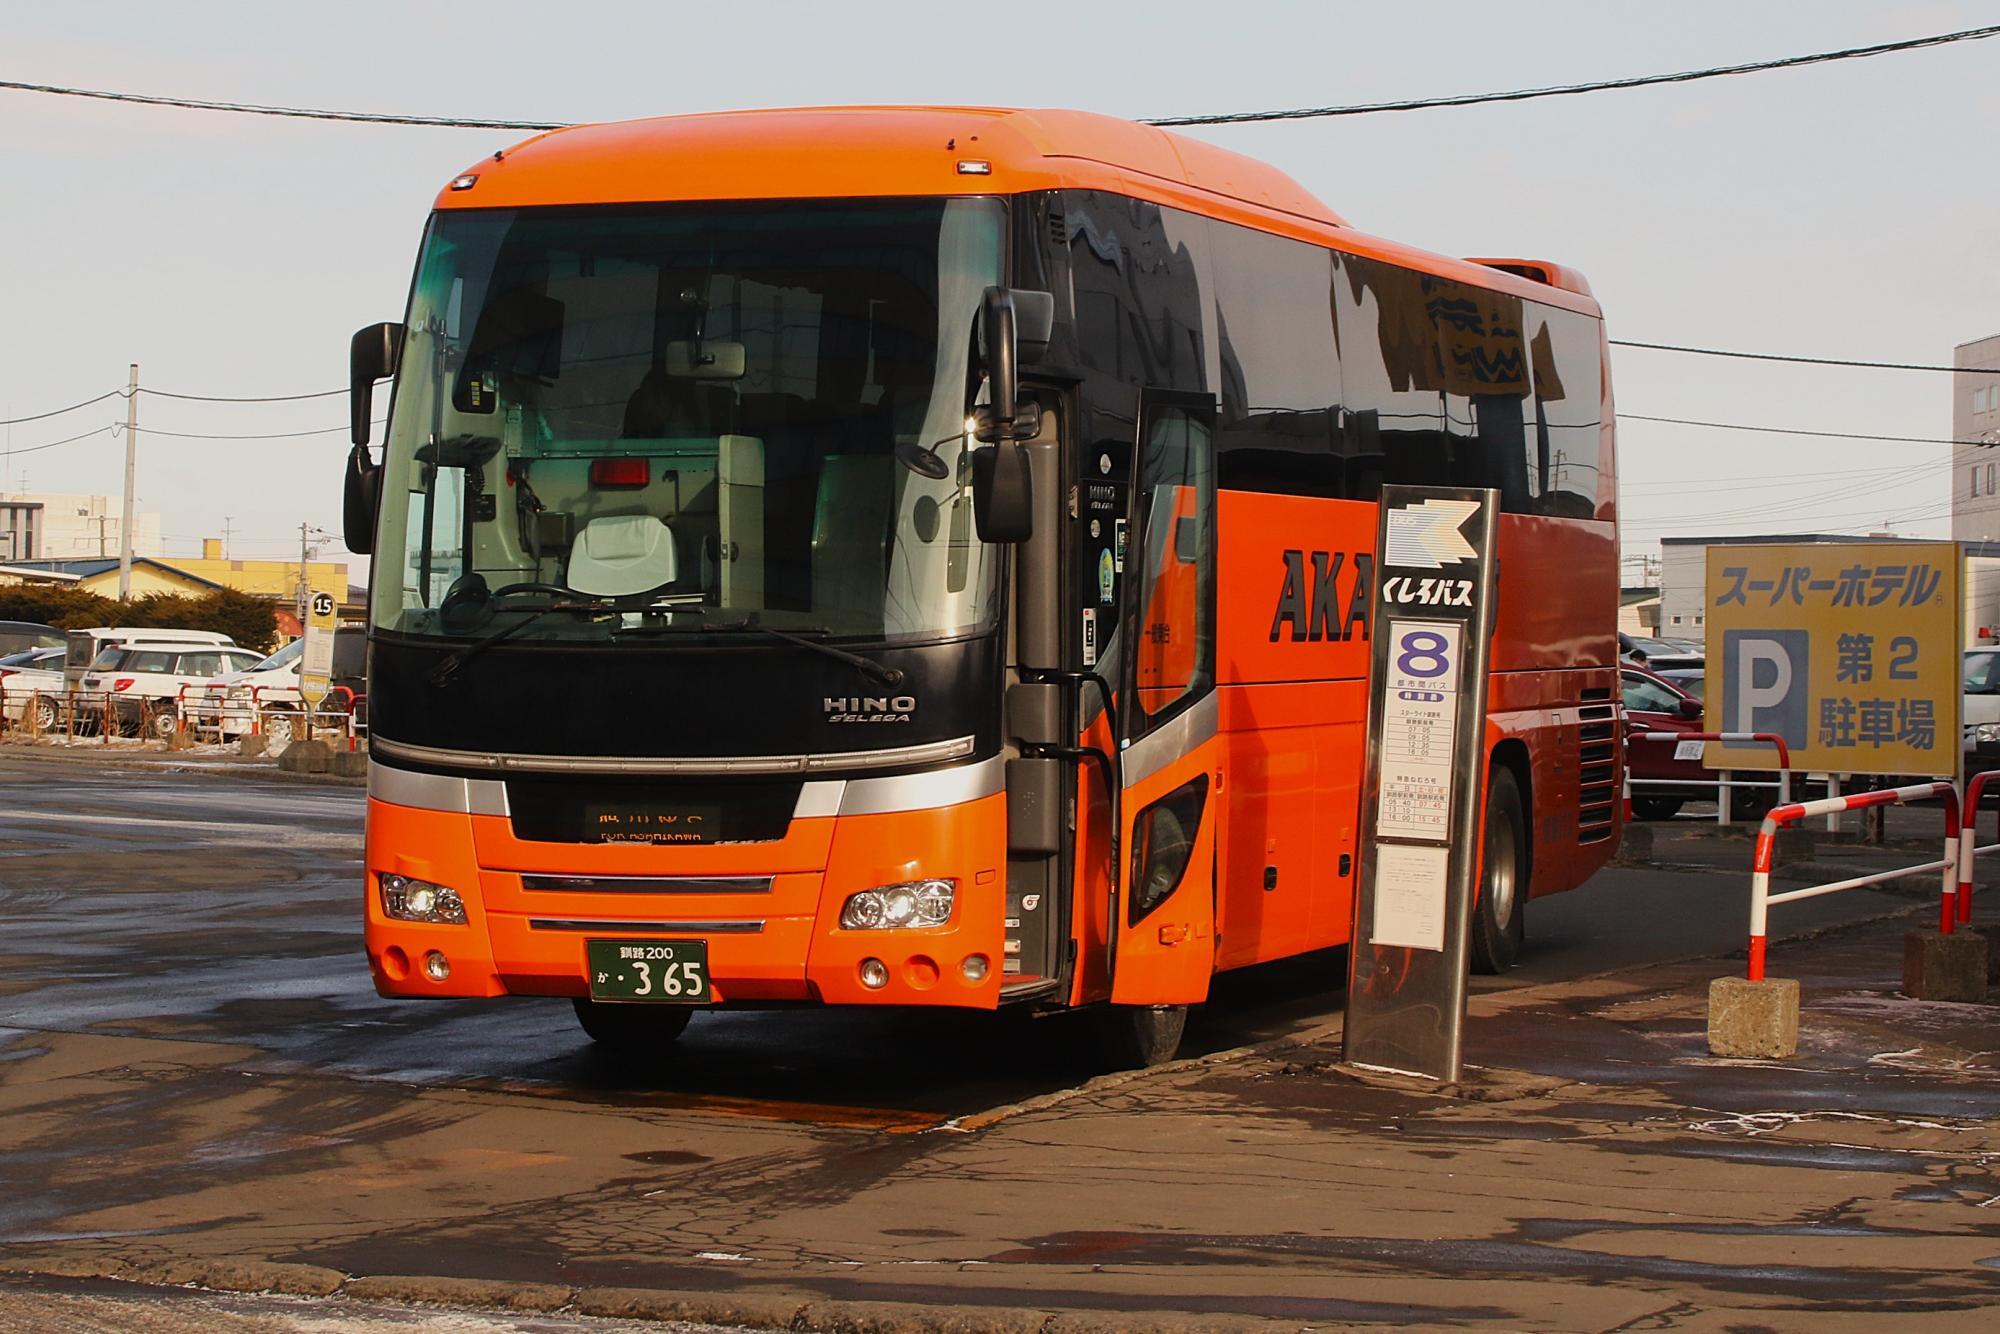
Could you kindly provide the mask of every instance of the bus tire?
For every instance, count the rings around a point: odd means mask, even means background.
[[[673,1005],[613,1004],[575,998],[573,1005],[579,1024],[594,1043],[619,1054],[635,1056],[663,1055],[684,1032],[693,1016],[693,1007]]]
[[[1527,889],[1527,829],[1519,787],[1510,769],[1497,765],[1489,778],[1484,825],[1484,852],[1481,878],[1470,930],[1470,960],[1473,973],[1504,974],[1516,963],[1524,936]]]
[[[1149,1006],[1110,1005],[1097,1015],[1099,1049],[1107,1066],[1118,1071],[1153,1067],[1173,1060],[1177,1054],[1184,1034],[1188,1011],[1185,1005]]]

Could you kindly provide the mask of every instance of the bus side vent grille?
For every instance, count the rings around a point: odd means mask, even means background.
[[[1615,710],[1609,699],[1609,689],[1593,688],[1582,691],[1585,701],[1579,711],[1578,841],[1585,844],[1608,840],[1612,832],[1617,794],[1615,751]]]
[[[1069,233],[1065,214],[1053,209],[1048,216],[1049,241],[1057,248],[1066,248],[1069,243]]]

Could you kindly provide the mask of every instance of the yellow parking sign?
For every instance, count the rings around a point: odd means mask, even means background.
[[[1712,731],[1777,733],[1785,738],[1796,771],[1935,776],[1957,774],[1961,744],[1962,641],[1961,552],[1951,542],[1875,542],[1846,544],[1714,545],[1706,550],[1706,724]],[[1710,744],[1703,761],[1711,768],[1772,769],[1779,763],[1772,747]]]

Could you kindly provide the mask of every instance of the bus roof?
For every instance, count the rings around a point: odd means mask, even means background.
[[[1012,194],[1051,189],[1087,189],[1117,193],[1375,257],[1597,314],[1586,285],[1555,280],[1556,264],[1540,274],[1516,261],[1501,268],[1436,255],[1360,234],[1283,171],[1238,153],[1155,127],[1088,112],[1051,109],[856,106],[718,112],[575,126],[540,134],[471,165],[438,195],[437,208],[456,209],[719,200]]]

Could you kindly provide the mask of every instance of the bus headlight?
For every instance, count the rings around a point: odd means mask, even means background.
[[[383,874],[378,877],[384,914],[394,920],[442,924],[464,924],[467,919],[463,903],[456,890],[425,881],[393,874]]]
[[[956,881],[951,879],[928,879],[879,886],[851,895],[841,909],[840,924],[844,929],[859,930],[943,926],[950,920],[954,908]]]
[[[1984,723],[1976,725],[1971,729],[1975,743],[1989,743],[2000,742],[2000,723]]]

